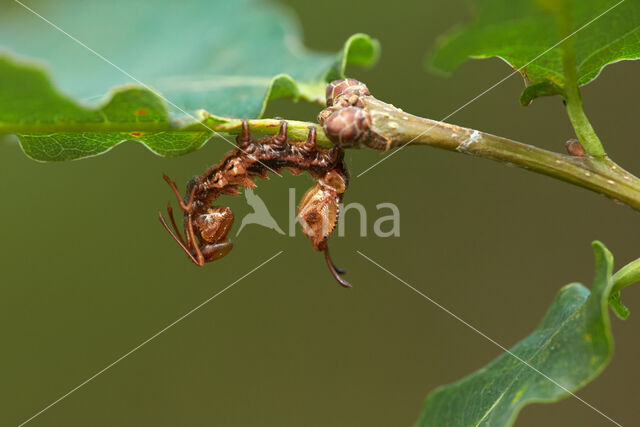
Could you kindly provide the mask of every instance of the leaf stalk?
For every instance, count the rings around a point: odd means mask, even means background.
[[[563,65],[565,77],[565,85],[564,90],[567,112],[571,123],[575,131],[577,137],[587,153],[593,156],[601,157],[606,155],[605,151],[601,142],[594,130],[584,111],[582,104],[582,100],[578,85],[575,58],[575,57],[570,39],[565,42],[563,57]]]
[[[577,69],[576,58],[571,37],[571,10],[567,1],[561,1],[551,7],[555,12],[560,33],[564,41],[562,45],[562,58],[564,77],[564,94],[568,116],[578,139],[588,154],[598,157],[602,157],[606,155],[605,151],[601,142],[588,119],[583,109],[577,74]]]

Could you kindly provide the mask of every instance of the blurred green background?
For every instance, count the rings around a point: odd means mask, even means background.
[[[346,237],[331,239],[335,262],[347,269],[353,290],[343,290],[332,280],[320,254],[314,252],[304,236],[285,237],[254,224],[233,239],[236,247],[229,256],[202,269],[195,268],[161,228],[155,216],[173,197],[160,175],[165,172],[182,185],[220,158],[230,148],[223,141],[213,141],[199,151],[175,160],[156,157],[139,144],[122,144],[106,155],[76,162],[41,164],[27,159],[12,140],[0,143],[2,211],[0,273],[0,425],[17,425],[279,251],[283,254],[32,421],[33,426],[328,426],[405,426],[414,423],[427,392],[480,368],[502,352],[498,348],[355,253],[361,251],[503,345],[510,346],[532,331],[562,285],[576,280],[590,285],[593,267],[590,241],[600,239],[614,252],[618,267],[640,256],[640,215],[593,193],[544,177],[488,161],[423,147],[409,147],[351,183],[345,202],[362,202],[369,210],[368,228],[371,233],[378,203],[393,202],[401,209],[401,238],[358,237],[358,215],[348,213]],[[425,72],[422,59],[438,35],[470,16],[465,1],[326,2],[287,0],[300,18],[308,48],[335,51],[352,32],[363,31],[379,39],[383,49],[380,63],[372,70],[351,69],[350,75],[366,82],[374,95],[421,116],[440,119],[512,72],[500,59],[468,62],[449,79]],[[539,99],[526,109],[517,103],[523,80],[515,75],[452,117],[448,121],[555,150],[563,150],[564,141],[573,135],[559,98]],[[636,126],[640,63],[624,62],[607,67],[599,79],[582,90],[586,109],[609,154],[630,172],[640,173]],[[631,286],[622,297],[633,313],[627,321],[612,320],[617,349],[611,365],[578,395],[622,424],[633,425],[640,402],[640,291]],[[557,404],[526,407],[516,425],[607,425],[606,419],[571,397]],[[260,181],[257,191],[283,229],[288,229],[288,187],[296,187],[298,198],[313,182],[308,176]],[[320,108],[283,100],[272,103],[266,115],[313,120]],[[382,157],[376,151],[349,151],[346,157],[354,177]],[[227,200],[238,220],[250,211],[242,197]]]

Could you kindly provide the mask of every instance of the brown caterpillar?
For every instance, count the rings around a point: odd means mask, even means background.
[[[162,224],[193,262],[199,266],[223,257],[231,251],[233,244],[227,236],[232,226],[234,218],[232,211],[227,207],[210,205],[222,194],[239,195],[238,187],[254,188],[254,177],[266,178],[269,170],[276,173],[286,168],[295,175],[307,171],[317,180],[316,184],[305,193],[299,205],[297,215],[303,230],[316,250],[324,252],[327,264],[334,278],[344,287],[352,286],[340,276],[345,273],[331,262],[327,241],[338,220],[339,206],[348,184],[349,174],[343,160],[343,150],[337,146],[325,150],[316,145],[316,127],[310,127],[307,140],[297,144],[289,142],[287,138],[287,124],[284,120],[277,135],[254,140],[250,133],[248,121],[242,120],[242,133],[236,138],[237,148],[226,154],[222,160],[202,175],[191,180],[188,184],[184,199],[180,194],[175,184],[166,175],[162,176],[175,193],[184,218],[184,240],[176,224],[170,203],[167,208],[173,232],[160,212],[159,217]]]

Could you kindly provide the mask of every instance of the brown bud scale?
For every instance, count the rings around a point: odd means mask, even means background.
[[[356,99],[360,96],[368,96],[370,93],[366,85],[358,80],[348,78],[331,82],[327,87],[326,92],[326,103],[328,107],[333,106],[337,98],[347,95],[355,95]]]
[[[581,143],[576,139],[571,139],[566,142],[565,147],[567,151],[571,156],[578,157],[584,157],[587,155],[585,150]]]
[[[363,110],[356,107],[346,107],[331,114],[324,122],[323,127],[326,136],[335,144],[341,147],[351,147],[355,145],[367,135],[370,125],[370,116]]]

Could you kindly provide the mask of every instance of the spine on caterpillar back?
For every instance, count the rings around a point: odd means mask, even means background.
[[[221,194],[235,195],[239,194],[238,187],[255,188],[255,177],[267,178],[268,172],[280,173],[285,168],[295,175],[307,171],[316,179],[321,179],[332,171],[343,177],[346,186],[349,177],[348,172],[343,160],[344,154],[341,148],[323,149],[319,148],[316,143],[316,127],[310,127],[307,140],[301,143],[295,144],[289,143],[287,136],[287,123],[283,121],[277,135],[254,140],[250,133],[248,123],[245,119],[242,124],[242,133],[236,138],[237,148],[227,153],[223,159],[200,176],[191,181],[188,188],[188,195],[195,185],[195,201],[198,206],[196,210],[206,209]]]

